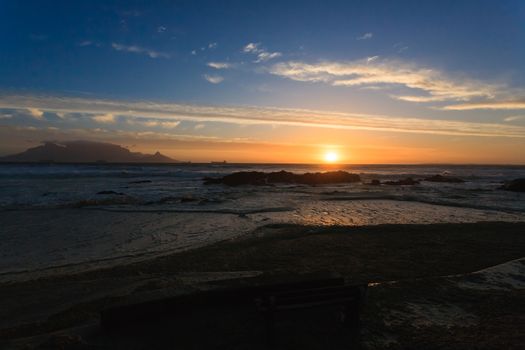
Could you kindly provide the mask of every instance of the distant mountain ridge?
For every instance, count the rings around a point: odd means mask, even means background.
[[[31,162],[82,163],[108,162],[113,163],[132,163],[136,162],[155,163],[172,163],[177,161],[158,152],[152,155],[138,152],[133,152],[119,145],[108,143],[89,141],[69,141],[65,142],[44,142],[42,145],[28,149],[24,152],[3,157],[0,157],[0,162]]]

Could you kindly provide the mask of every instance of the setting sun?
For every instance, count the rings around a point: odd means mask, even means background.
[[[336,152],[332,151],[327,151],[324,156],[324,160],[327,162],[332,163],[336,162],[339,158],[338,154]]]

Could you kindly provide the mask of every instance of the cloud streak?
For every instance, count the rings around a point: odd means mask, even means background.
[[[261,47],[260,43],[248,43],[248,44],[244,46],[243,51],[244,53],[248,53],[256,55],[257,59],[253,62],[258,63],[265,62],[281,56],[282,56],[282,53],[278,52],[269,52],[265,49]]]
[[[509,116],[505,118],[504,119],[505,122],[509,122],[516,121],[525,120],[525,115],[516,115],[514,116]]]
[[[151,58],[170,58],[170,55],[166,53],[153,50],[134,45],[125,45],[117,43],[112,43],[111,46],[114,50],[124,52],[147,55]]]
[[[212,75],[204,74],[203,77],[204,79],[213,84],[217,84],[221,83],[224,79],[222,76],[216,75]]]
[[[78,46],[83,47],[87,46],[91,46],[93,43],[93,42],[89,40],[84,40],[86,41],[83,41],[79,43],[78,42]]]
[[[525,101],[488,101],[486,102],[481,102],[450,105],[442,107],[443,110],[452,110],[456,111],[473,110],[520,110],[525,109]]]
[[[114,114],[110,113],[105,113],[107,114],[96,115],[91,117],[92,119],[93,120],[98,123],[109,124],[114,124],[116,121]]]
[[[356,38],[358,40],[368,40],[372,38],[373,37],[373,33],[369,32],[368,32]]]
[[[208,61],[207,66],[216,69],[227,69],[232,68],[232,64],[224,62],[209,62]]]
[[[525,138],[525,126],[491,123],[481,123],[450,120],[437,120],[419,119],[411,117],[400,117],[310,110],[267,107],[225,106],[210,106],[149,102],[144,101],[136,102],[113,100],[45,96],[8,95],[0,97],[0,108],[22,110],[27,110],[31,108],[57,113],[73,113],[94,117],[99,116],[99,122],[111,119],[108,115],[125,117],[134,119],[145,118],[176,122],[183,120],[198,121],[216,121],[240,124],[258,124],[285,125],[342,129],[398,132],[428,134]]]
[[[43,118],[44,112],[36,108],[27,108],[28,112],[29,110],[29,115],[35,119],[40,120],[44,119]]]
[[[461,101],[467,101],[474,98],[493,98],[502,90],[504,86],[473,80],[452,78],[437,70],[428,68],[422,68],[415,65],[398,61],[386,60],[379,60],[376,56],[362,60],[341,62],[323,61],[313,64],[297,61],[284,62],[273,65],[269,70],[271,74],[298,81],[311,82],[319,82],[337,86],[349,87],[362,86],[362,87],[383,85],[388,86],[399,86],[420,91],[418,95],[392,95],[393,98],[405,101],[412,102]]]
[[[180,121],[173,121],[151,120],[136,120],[130,119],[127,123],[134,125],[138,124],[147,127],[159,127],[167,129],[173,129],[177,127],[180,123]]]

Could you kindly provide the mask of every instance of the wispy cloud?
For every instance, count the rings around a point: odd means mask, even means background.
[[[108,124],[112,124],[116,122],[116,120],[114,114],[110,113],[104,113],[106,114],[96,115],[91,117],[92,119],[93,120],[98,123]]]
[[[261,52],[257,54],[257,60],[254,62],[258,63],[263,62],[282,56],[283,55],[279,52]]]
[[[164,26],[158,26],[157,28],[157,32],[159,33],[163,33],[168,29]]]
[[[191,55],[197,55],[197,54],[199,50],[203,52],[204,52],[207,50],[214,50],[218,47],[218,43],[216,42],[210,42],[205,46],[201,46],[200,49],[194,49],[191,51]]]
[[[343,86],[347,87],[360,86],[392,85],[419,90],[424,95],[393,95],[392,97],[400,100],[412,102],[427,102],[451,100],[456,101],[467,101],[473,98],[493,98],[503,86],[474,80],[449,77],[444,73],[434,69],[419,67],[415,65],[398,61],[383,60],[373,57],[362,60],[341,62],[323,61],[314,64],[294,61],[278,63],[270,67],[270,73],[293,80],[309,82],[321,82],[336,86]]]
[[[208,62],[207,65],[208,66],[215,69],[227,69],[232,68],[232,64],[224,62]]]
[[[509,122],[516,121],[525,120],[525,115],[515,115],[513,116],[509,116],[505,118],[504,119],[505,122]]]
[[[134,45],[125,45],[117,43],[112,43],[112,48],[117,51],[129,52],[130,53],[143,54],[148,56],[151,58],[170,58],[170,55],[166,53],[153,50]]]
[[[367,60],[367,64],[368,63],[372,62],[378,59],[380,57],[376,55],[376,56],[367,57],[366,62]]]
[[[235,139],[210,136],[176,133],[171,130],[169,132],[157,131],[133,131],[116,129],[94,128],[77,128],[67,129],[66,131],[53,127],[15,126],[8,126],[0,125],[0,137],[4,140],[7,136],[18,142],[25,140],[24,137],[68,141],[72,139],[84,139],[106,141],[113,143],[118,142],[134,142],[142,140],[147,141],[149,146],[151,141],[156,140],[164,140],[169,141],[168,148],[174,148],[174,142],[189,143],[193,143],[197,142],[201,145],[207,143],[214,147],[217,143],[232,144],[254,144],[252,140],[245,138],[235,138]],[[21,150],[28,147],[25,145],[21,145]]]
[[[396,51],[397,53],[401,53],[409,48],[408,47],[408,46],[401,42],[398,42],[394,44],[393,47]]]
[[[368,32],[356,38],[358,40],[367,40],[372,38],[373,37],[373,33],[372,32]]]
[[[133,125],[139,125],[147,127],[160,127],[170,129],[176,128],[180,123],[180,121],[167,120],[151,119],[144,120],[142,119],[129,119],[128,118],[127,123]]]
[[[213,84],[217,84],[221,83],[224,79],[222,76],[216,75],[212,75],[204,74],[203,77],[204,79]]]
[[[78,42],[78,46],[85,47],[85,46],[89,46],[93,44],[93,42],[89,40],[85,40],[83,41],[79,43]]]
[[[187,120],[199,122],[210,121],[217,121],[240,124],[294,125],[298,126],[398,132],[428,134],[509,137],[525,138],[525,126],[491,123],[481,123],[451,120],[420,119],[412,117],[406,117],[335,112],[298,109],[291,109],[267,107],[230,107],[175,104],[171,103],[139,102],[44,96],[0,96],[0,108],[24,110],[31,108],[37,108],[42,111],[69,113],[76,113],[90,117],[99,116],[103,120],[116,120],[107,115],[138,119],[145,118],[177,122],[183,120]]]
[[[452,105],[445,106],[441,109],[448,110],[453,110],[457,111],[466,110],[518,110],[525,109],[525,101],[485,101],[487,102],[482,102],[468,103]]]
[[[38,120],[42,120],[43,118],[44,112],[36,108],[28,108],[28,109],[30,116]]]
[[[256,55],[257,59],[253,62],[258,63],[268,61],[275,58],[282,56],[282,53],[278,52],[270,52],[265,49],[261,47],[260,43],[249,43],[243,47],[243,52],[246,53],[250,53]]]
[[[165,128],[171,128],[169,129],[176,128],[180,123],[180,121],[162,121],[164,122],[160,122],[160,126],[164,127]]]
[[[260,43],[249,43],[243,47],[243,52],[248,53],[257,53],[260,49],[259,50]]]
[[[146,121],[140,122],[141,125],[148,127],[155,127],[159,125],[159,121],[155,120],[150,120]],[[135,123],[132,124],[136,124],[136,121]]]

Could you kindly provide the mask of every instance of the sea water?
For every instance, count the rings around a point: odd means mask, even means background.
[[[499,221],[525,221],[525,194],[500,190],[503,182],[525,176],[525,166],[395,165],[343,165],[339,166],[264,164],[223,164],[117,165],[1,164],[0,170],[0,279],[15,279],[21,276],[34,276],[35,271],[81,270],[143,259],[204,245],[249,233],[264,225],[279,223],[314,225],[359,225]],[[313,186],[292,184],[230,187],[222,185],[203,185],[203,177],[219,177],[237,171],[277,171],[281,170],[297,173],[343,170],[361,175],[362,182]],[[414,186],[366,185],[372,180],[393,181],[409,177],[421,179],[437,174],[453,176],[463,179],[464,183],[437,183],[424,181]]]

